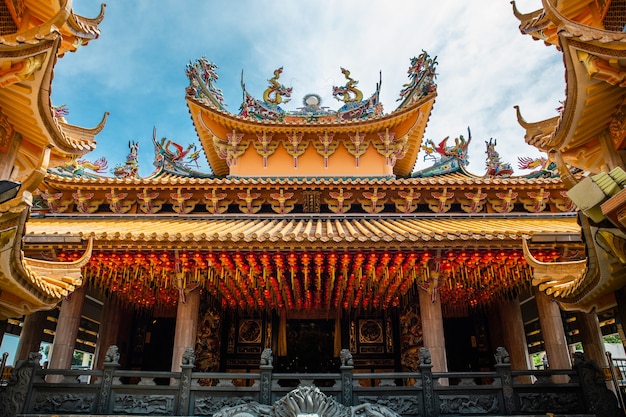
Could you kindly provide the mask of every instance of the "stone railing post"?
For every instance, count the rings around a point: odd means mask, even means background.
[[[614,392],[609,390],[606,385],[604,374],[600,367],[593,361],[587,360],[582,352],[575,352],[573,355],[573,368],[577,373],[574,379],[580,386],[585,407],[587,413],[605,417],[618,417],[624,415],[618,404],[618,400]]]
[[[0,390],[0,416],[5,417],[12,417],[25,412],[25,409],[30,400],[36,370],[40,369],[40,361],[42,357],[41,353],[37,352],[33,352],[29,354],[29,359],[19,361],[13,370],[7,386]]]
[[[511,367],[509,354],[504,347],[497,347],[495,357],[496,362],[495,367],[496,371],[500,378],[504,405],[505,415],[513,415],[516,411],[514,395],[513,382],[511,372]]]
[[[119,351],[117,345],[111,345],[107,350],[103,364],[103,374],[100,389],[98,400],[97,411],[98,414],[110,414],[112,411],[111,399],[112,387],[114,380],[113,373],[120,367],[119,360]]]
[[[272,405],[272,382],[273,360],[272,351],[270,348],[266,348],[261,354],[260,367],[260,403],[266,405]]]
[[[179,398],[177,415],[184,416],[190,416],[191,388],[192,372],[195,362],[195,354],[193,348],[186,348],[183,354],[181,362],[181,374],[179,384]]]
[[[435,407],[434,385],[432,371],[432,361],[429,350],[424,347],[420,349],[419,360],[419,368],[422,380],[422,397],[423,411],[422,415],[429,417],[438,416],[439,412],[438,407]]]
[[[354,368],[352,355],[348,349],[342,349],[340,353],[341,364],[340,368],[341,374],[341,403],[346,406],[350,406],[354,405],[353,394],[353,370]]]

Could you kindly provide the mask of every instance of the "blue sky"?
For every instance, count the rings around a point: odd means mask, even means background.
[[[543,120],[554,116],[564,97],[564,71],[560,52],[520,33],[509,0],[461,1],[457,0],[411,1],[316,0],[312,2],[267,0],[248,1],[156,0],[115,1],[107,4],[100,38],[83,48],[60,59],[56,66],[52,97],[54,106],[64,104],[71,110],[67,122],[87,127],[96,125],[106,110],[111,113],[107,126],[97,138],[98,146],[86,159],[93,160],[106,155],[110,168],[124,161],[130,139],[140,142],[140,175],[145,176],[152,172],[153,150],[151,139],[154,126],[160,139],[164,136],[183,145],[199,143],[184,100],[187,83],[185,64],[204,55],[219,66],[218,88],[222,88],[229,111],[236,113],[242,100],[240,77],[244,69],[247,90],[260,99],[275,68],[284,67],[280,81],[293,88],[292,101],[283,107],[293,110],[301,105],[302,96],[309,93],[320,94],[324,105],[336,110],[342,104],[331,97],[332,86],[346,84],[339,67],[348,68],[365,95],[371,95],[382,71],[381,99],[386,113],[394,111],[410,59],[425,50],[438,61],[437,74],[438,96],[424,136],[438,142],[447,136],[454,138],[471,128],[473,139],[470,149],[470,172],[481,175],[485,172],[485,141],[495,137],[502,160],[517,167],[517,156],[541,156],[535,149],[525,144],[513,107],[519,105],[527,121]],[[75,0],[73,6],[76,13],[89,17],[97,15],[101,2],[90,0]],[[541,0],[518,0],[518,8],[524,13],[540,8]],[[208,172],[206,160],[202,157],[202,169]],[[420,162],[416,169],[426,166]]]

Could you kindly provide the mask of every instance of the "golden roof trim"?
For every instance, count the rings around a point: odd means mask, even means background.
[[[95,39],[100,35],[100,29],[98,26],[102,21],[104,19],[106,4],[102,3],[100,7],[100,12],[95,18],[89,18],[76,14],[72,11],[67,21],[67,26],[71,29],[73,34],[82,38]]]
[[[209,248],[219,242],[239,243],[244,242],[271,242],[294,243],[303,241],[340,243],[377,241],[396,242],[440,241],[459,242],[461,246],[482,241],[518,241],[537,233],[578,234],[580,230],[575,217],[543,218],[532,217],[512,218],[421,218],[384,217],[360,218],[353,217],[333,218],[327,217],[286,219],[282,216],[267,218],[223,218],[215,219],[146,217],[136,218],[91,219],[83,217],[30,219],[26,242],[33,243],[69,237],[94,238],[96,246],[105,245],[109,242],[120,241],[149,243],[167,242],[177,244],[184,242],[204,243]]]

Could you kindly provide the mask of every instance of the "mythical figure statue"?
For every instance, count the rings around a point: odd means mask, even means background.
[[[487,148],[486,151],[487,157],[486,161],[487,171],[486,176],[491,177],[508,177],[514,172],[510,164],[501,161],[499,153],[495,149],[496,144],[497,146],[497,141],[492,138],[487,142],[486,140],[485,143]]]
[[[354,364],[352,355],[349,349],[341,349],[340,354],[341,367],[342,366],[353,366]]]
[[[494,355],[495,360],[497,365],[505,364],[509,364],[510,362],[510,357],[508,351],[503,347],[501,346],[496,348],[496,352]]]
[[[224,108],[224,100],[222,91],[213,84],[219,79],[216,71],[218,67],[203,56],[194,63],[190,61],[186,67],[186,73],[190,81],[190,83],[186,90],[187,94],[209,103],[218,108]]]
[[[34,363],[38,365],[39,365],[41,360],[43,356],[41,352],[31,352],[29,353],[28,362],[30,363]]]
[[[263,96],[264,102],[269,103],[276,105],[289,102],[291,97],[292,89],[291,87],[288,88],[278,82],[279,77],[283,70],[283,68],[281,67],[274,71],[274,77],[268,80],[270,84],[268,88],[264,91]],[[282,100],[284,96],[286,99]]]
[[[431,58],[428,53],[422,50],[422,53],[417,57],[412,57],[410,66],[407,72],[409,75],[409,82],[404,84],[397,101],[404,100],[400,107],[415,102],[416,99],[436,90],[435,80],[436,76],[435,68],[437,64],[437,57]]]
[[[432,360],[430,352],[428,348],[424,347],[421,347],[419,353],[419,363],[422,365],[428,365],[432,364]]]
[[[125,164],[120,164],[114,167],[113,174],[118,178],[136,178],[138,174],[138,154],[139,142],[129,141],[129,145],[130,151],[126,158]]]
[[[107,350],[106,355],[105,353],[104,363],[109,363],[118,364],[119,362],[120,357],[119,350],[118,346],[114,345],[111,345]]]
[[[196,358],[195,353],[193,348],[187,347],[184,352],[181,359],[182,363],[182,365],[194,365],[195,361]]]
[[[535,158],[525,157],[518,157],[518,169],[530,169],[534,170],[529,174],[523,176],[529,178],[550,178],[558,176],[558,170],[555,162],[551,161],[544,157]]]
[[[268,348],[264,349],[261,355],[260,365],[272,366],[273,364],[273,357],[271,348]]]
[[[344,68],[341,68],[341,71],[344,75],[347,81],[346,86],[333,86],[333,90],[332,94],[336,99],[345,103],[358,103],[363,99],[363,95],[362,91],[356,88],[358,81],[350,77],[350,71]]]

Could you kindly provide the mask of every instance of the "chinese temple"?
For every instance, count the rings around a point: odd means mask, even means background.
[[[0,165],[3,180],[20,186],[17,195],[0,204],[0,318],[23,320],[18,358],[24,359],[45,340],[52,344],[49,368],[70,368],[74,348],[95,353],[94,367],[101,367],[108,345],[118,345],[126,369],[179,370],[185,348],[195,348],[195,369],[204,372],[256,372],[262,351],[272,348],[276,370],[317,374],[339,369],[339,352],[349,349],[356,373],[417,371],[419,348],[429,348],[434,372],[490,370],[497,345],[507,348],[513,369],[532,369],[529,353],[545,350],[551,368],[571,368],[568,338],[575,334],[590,357],[605,366],[598,312],[626,320],[626,234],[625,153],[623,28],[626,23],[626,2],[544,0],[542,9],[526,15],[514,9],[522,32],[564,52],[567,95],[558,117],[530,123],[516,110],[527,143],[546,153],[545,158],[504,161],[496,150],[507,138],[474,138],[470,129],[433,140],[424,137],[437,94],[437,59],[424,51],[411,58],[396,108],[386,113],[379,99],[380,82],[365,94],[351,70],[339,68],[346,83],[331,90],[339,105],[335,111],[315,93],[297,92],[280,81],[283,68],[275,69],[260,99],[249,92],[242,75],[243,100],[237,113],[226,111],[217,65],[203,57],[186,64],[186,104],[200,144],[182,144],[153,132],[154,172],[139,176],[138,143],[130,141],[127,159],[110,168],[109,161],[87,159],[107,116],[94,129],[70,125],[64,108],[51,105],[49,91],[55,59],[98,37],[100,17],[88,19],[73,14],[70,1],[3,1],[0,43]],[[485,170],[469,170],[469,142],[485,142]],[[196,161],[205,155],[211,172],[201,172]],[[532,329],[522,310],[532,302]],[[418,157],[430,162],[428,169],[415,170]],[[288,100],[302,101],[297,110],[285,110]]]

